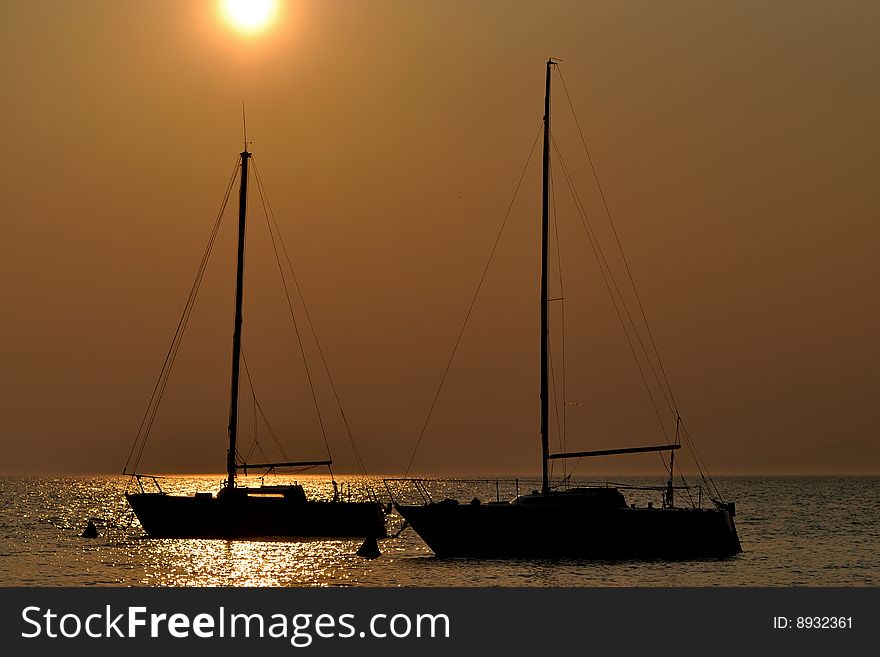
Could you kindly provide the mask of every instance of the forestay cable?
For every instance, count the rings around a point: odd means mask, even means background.
[[[404,477],[408,475],[427,428],[465,330],[489,268],[512,209],[537,143],[541,133],[542,123],[537,132],[521,174],[517,183],[511,199],[492,247],[487,261],[481,273],[480,278],[461,327],[454,343],[452,351],[445,367],[439,383],[434,395],[426,418],[420,432],[405,472]]]
[[[236,176],[240,162],[240,156],[238,156],[228,182],[206,246],[183,310],[162,366],[123,469],[123,474],[133,474],[137,471],[147,440],[149,436],[177,354],[205,272],[210,255],[214,245]]]

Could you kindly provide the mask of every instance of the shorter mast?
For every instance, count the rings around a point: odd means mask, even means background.
[[[236,461],[236,444],[238,424],[238,409],[242,328],[243,282],[246,226],[248,168],[248,161],[251,155],[247,150],[245,142],[245,149],[241,154],[241,180],[239,202],[239,211],[235,311],[232,351],[232,364],[229,423],[228,427],[229,441],[229,447],[227,455],[227,487],[232,489],[235,485]]]

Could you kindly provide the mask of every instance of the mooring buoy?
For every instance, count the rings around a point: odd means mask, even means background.
[[[374,559],[382,555],[378,546],[377,540],[373,535],[365,539],[363,543],[357,551],[357,555],[366,559]]]

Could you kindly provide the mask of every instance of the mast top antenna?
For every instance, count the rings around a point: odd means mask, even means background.
[[[243,134],[243,140],[244,152],[248,152],[248,145],[253,142],[248,141],[247,137],[246,116],[245,107],[245,103],[246,102],[242,101],[242,112]]]

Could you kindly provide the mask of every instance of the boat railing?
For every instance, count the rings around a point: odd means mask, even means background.
[[[132,476],[135,480],[141,493],[148,493],[144,486],[143,480],[146,479],[152,482],[158,492],[164,494],[165,492],[159,483],[159,477],[154,475],[132,474]]]
[[[688,500],[693,508],[702,508],[702,497],[703,489],[702,485],[697,485],[681,484],[669,486],[670,485],[640,485],[612,482],[608,482],[608,485],[619,489],[660,492],[663,496],[663,505],[669,505],[666,496],[670,490],[677,491],[684,491],[687,496]],[[696,494],[696,499],[693,498]]]
[[[462,501],[469,501],[475,497],[485,501],[498,503],[511,500],[523,493],[537,492],[540,488],[541,483],[539,478],[383,478],[383,484],[392,502],[396,504],[415,503],[430,504],[443,499],[458,499]],[[576,480],[566,478],[555,482],[551,489],[556,490],[563,490],[580,487],[602,487],[659,494],[661,498],[660,503],[664,506],[668,504],[669,484],[655,485],[609,481],[604,480],[598,481]],[[702,508],[702,485],[672,484],[671,489],[677,492],[683,492],[691,507]],[[636,500],[644,505],[650,500],[646,498]]]
[[[267,475],[259,476],[259,487],[250,488],[252,494],[282,494],[292,487],[300,487],[305,489],[310,499],[317,500],[352,503],[357,502],[372,502],[384,507],[386,503],[375,490],[371,481],[364,479],[352,481],[340,480],[334,477],[318,482],[305,483],[295,479],[291,479],[278,484],[265,484]]]
[[[410,501],[419,500],[424,504],[430,504],[438,499],[473,496],[481,497],[488,501],[502,502],[508,501],[522,492],[528,492],[540,488],[540,479],[536,478],[386,478],[382,481],[393,503],[404,503]]]

